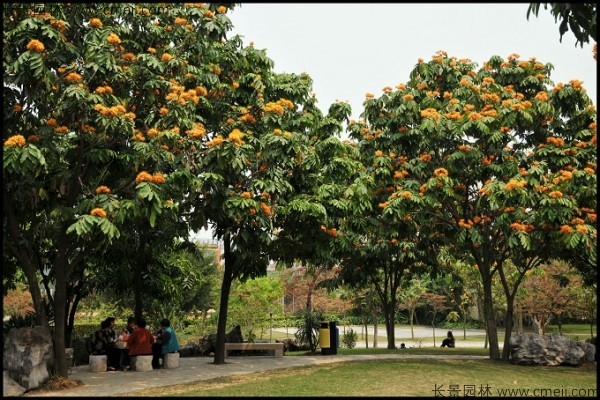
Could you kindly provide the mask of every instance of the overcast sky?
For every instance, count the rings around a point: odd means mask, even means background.
[[[352,117],[358,120],[367,91],[380,97],[383,87],[407,82],[411,71],[420,57],[427,61],[439,50],[445,50],[451,56],[470,59],[480,66],[494,54],[506,58],[515,52],[526,60],[532,57],[543,63],[552,63],[555,68],[549,77],[555,83],[576,79],[581,80],[590,97],[597,104],[596,94],[597,74],[590,44],[575,47],[575,36],[569,31],[564,35],[561,44],[558,26],[549,10],[541,9],[538,17],[532,16],[527,20],[528,3],[491,4],[425,3],[346,3],[263,4],[243,3],[228,14],[234,26],[233,34],[243,35],[245,45],[253,41],[256,48],[265,49],[268,57],[274,61],[276,72],[300,73],[305,72],[311,76],[319,107],[326,112],[330,104],[337,100],[348,101],[352,107]]]

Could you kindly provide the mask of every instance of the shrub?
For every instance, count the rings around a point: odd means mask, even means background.
[[[353,329],[350,329],[349,331],[342,336],[342,343],[346,348],[351,349],[355,347],[356,345],[358,335],[357,334]]]

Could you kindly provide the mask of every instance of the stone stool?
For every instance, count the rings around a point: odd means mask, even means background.
[[[131,357],[131,360],[132,370],[139,372],[153,371],[152,365],[152,361],[153,357],[152,355],[140,355],[142,356],[137,356]]]
[[[89,358],[89,363],[90,371],[93,372],[106,372],[107,370],[107,355],[90,355]]]
[[[165,369],[178,368],[179,366],[179,358],[180,356],[178,352],[174,353],[163,354],[163,368]]]

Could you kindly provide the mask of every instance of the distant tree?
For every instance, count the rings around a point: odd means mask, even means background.
[[[532,12],[537,18],[540,8],[543,4],[546,11],[550,5],[550,11],[554,17],[556,22],[560,21],[559,29],[561,42],[564,34],[570,29],[576,37],[576,41],[575,45],[579,44],[582,48],[584,43],[589,43],[590,39],[597,41],[597,3],[530,3],[527,13],[527,20]]]
[[[398,298],[399,302],[399,308],[402,309],[408,310],[409,314],[409,321],[411,329],[411,338],[414,339],[414,331],[413,326],[416,309],[420,306],[424,304],[423,294],[427,292],[427,280],[416,276],[407,281],[406,280],[400,289],[400,293]]]
[[[532,274],[527,277],[522,286],[525,293],[520,300],[524,313],[532,318],[533,323],[539,334],[544,335],[548,325],[553,317],[558,326],[559,334],[562,335],[562,327],[561,318],[565,315],[571,314],[576,310],[577,294],[577,289],[582,287],[581,278],[571,270],[569,266],[561,262],[555,261],[551,263],[546,264]]]
[[[428,292],[423,294],[424,302],[431,307],[432,325],[433,333],[433,342],[434,348],[436,345],[435,326],[436,322],[436,318],[439,313],[448,309],[448,307],[446,304],[448,296],[434,293]]]

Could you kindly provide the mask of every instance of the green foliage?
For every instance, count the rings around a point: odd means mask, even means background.
[[[352,349],[356,346],[358,335],[353,329],[349,329],[346,333],[342,335],[342,339],[341,341],[345,348]]]
[[[324,319],[322,313],[318,311],[313,312],[306,310],[299,313],[301,318],[298,323],[295,335],[300,344],[307,344],[311,350],[312,353],[315,353],[318,346],[318,336],[321,323]]]
[[[248,337],[252,331],[256,336],[256,332],[260,332],[257,337],[263,340],[264,334],[270,327],[270,315],[273,314],[273,320],[276,321],[276,315],[280,313],[281,306],[277,304],[283,295],[283,286],[280,280],[267,277],[251,279],[242,282],[237,282],[233,284],[229,301],[229,310],[228,315],[229,325],[240,325],[242,332],[245,332]]]
[[[597,41],[597,3],[534,3],[530,3],[527,13],[527,20],[532,12],[537,17],[539,13],[541,4],[543,4],[546,11],[550,5],[550,10],[556,22],[560,21],[559,30],[561,43],[564,34],[570,29],[576,38],[575,45],[579,44],[582,48],[584,43],[589,43],[590,39]]]

